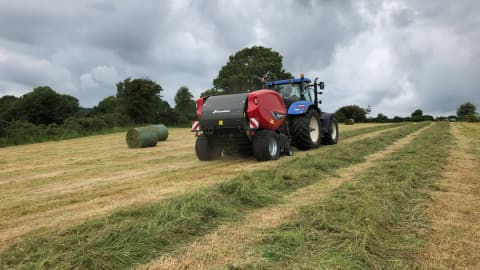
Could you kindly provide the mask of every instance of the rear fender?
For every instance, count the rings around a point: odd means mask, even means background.
[[[290,106],[288,110],[288,115],[300,115],[304,114],[308,111],[310,107],[314,105],[314,103],[310,101],[300,100],[301,101],[297,101],[290,105]]]

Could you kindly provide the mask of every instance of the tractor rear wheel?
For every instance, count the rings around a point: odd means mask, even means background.
[[[202,134],[197,137],[195,148],[196,154],[199,160],[204,161],[209,161],[219,159],[221,156],[221,149],[219,145],[217,145],[213,142],[213,138],[208,137]]]
[[[316,148],[320,145],[321,139],[321,124],[319,115],[317,111],[310,109],[304,116],[292,119],[291,132],[293,139],[294,143],[297,148],[301,150],[307,150],[311,148]]]
[[[268,130],[264,130],[257,132],[253,140],[253,153],[255,157],[258,161],[276,160],[279,158],[280,152],[279,142],[277,134],[275,132]]]
[[[337,144],[338,140],[339,133],[338,132],[338,125],[337,121],[335,117],[332,117],[329,124],[328,132],[322,139],[322,144],[330,145]]]

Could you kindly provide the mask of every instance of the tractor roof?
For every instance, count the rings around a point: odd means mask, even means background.
[[[291,84],[296,83],[300,83],[302,79],[300,78],[296,78],[292,79],[289,79],[273,81],[267,81],[265,84],[267,87],[275,85]],[[304,79],[303,77],[303,82],[307,83],[311,83],[311,81],[310,79],[305,77]]]

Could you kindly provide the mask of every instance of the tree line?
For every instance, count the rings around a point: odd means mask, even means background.
[[[195,104],[192,94],[187,86],[180,87],[175,96],[175,104],[173,108],[162,97],[163,88],[156,82],[148,78],[127,78],[116,84],[116,94],[105,98],[92,108],[81,108],[78,99],[72,96],[60,94],[48,86],[36,87],[30,92],[20,97],[10,96],[4,96],[0,98],[0,146],[30,143],[41,141],[70,138],[115,130],[115,128],[154,123],[162,123],[168,125],[188,125],[195,117]],[[240,93],[263,88],[263,83],[261,79],[275,80],[293,78],[292,74],[284,69],[282,55],[272,49],[259,46],[253,46],[239,51],[229,57],[227,63],[219,70],[218,74],[212,81],[212,87],[202,92],[200,96]],[[390,122],[434,120],[433,116],[423,114],[422,110],[417,110],[408,117],[402,117],[396,116],[391,119],[380,113],[375,117],[366,117],[370,112],[370,108],[364,109],[357,105],[349,105],[338,109],[335,114],[340,123],[349,120],[356,122]],[[459,119],[473,121],[478,118],[475,106],[470,103],[461,105],[457,114]]]
[[[172,109],[167,101],[162,99],[161,93],[163,89],[159,84],[147,78],[128,78],[116,84],[117,90],[116,95],[107,97],[100,101],[95,107],[88,109],[80,107],[78,99],[72,96],[60,94],[48,86],[36,87],[30,92],[20,97],[6,95],[0,98],[0,146],[15,145],[50,140],[70,138],[111,131],[117,128],[152,123],[163,123],[169,125],[189,125],[195,114],[195,104],[192,94],[187,86],[179,87],[175,97],[175,105]]]
[[[422,109],[417,109],[408,116],[404,117],[398,116],[394,116],[393,118],[389,118],[382,113],[378,113],[376,117],[367,117],[371,111],[371,107],[363,108],[357,105],[349,105],[339,108],[335,113],[336,118],[340,122],[352,124],[362,122],[366,123],[369,122],[377,123],[398,122],[413,121],[411,122],[430,121],[440,121],[444,120],[455,121],[463,121],[476,122],[480,121],[480,117],[476,110],[475,105],[469,102],[466,102],[458,107],[456,115],[440,116],[435,117],[431,115],[425,114],[424,115]]]

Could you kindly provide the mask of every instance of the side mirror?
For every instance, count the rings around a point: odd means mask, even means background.
[[[324,82],[320,82],[319,84],[319,88],[322,89],[326,88],[325,87]]]

